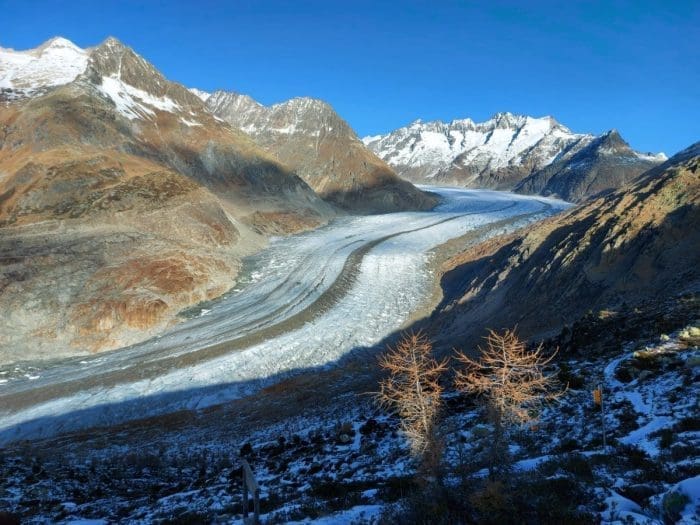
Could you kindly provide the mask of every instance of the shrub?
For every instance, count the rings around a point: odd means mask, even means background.
[[[689,502],[690,500],[687,495],[676,491],[668,493],[664,496],[662,505],[663,507],[664,518],[671,523],[677,522],[681,516],[681,512]]]
[[[676,422],[675,428],[677,432],[683,432],[700,431],[700,419],[693,417],[686,417]]]
[[[663,429],[658,433],[660,434],[659,445],[661,449],[669,449],[673,443],[675,435],[672,429]]]
[[[573,438],[564,438],[559,444],[557,448],[561,452],[570,452],[575,450],[579,448],[580,446],[577,440]]]
[[[555,458],[550,459],[541,463],[538,467],[538,473],[543,476],[554,476],[561,472],[565,472],[573,475],[581,479],[589,480],[593,480],[593,472],[588,458],[582,454],[575,453],[571,454],[565,454]]]
[[[637,421],[639,414],[635,411],[633,406],[627,399],[614,405],[613,408],[621,409],[616,416],[619,422],[618,428],[617,429],[620,434],[625,435],[639,428],[639,424]]]
[[[448,525],[473,522],[475,520],[469,519],[469,509],[466,503],[466,493],[463,486],[451,488],[434,484],[422,489],[414,490],[396,506],[388,507],[383,513],[380,520],[381,524],[401,525],[408,523],[420,525]]]
[[[617,450],[619,454],[625,458],[630,466],[634,468],[647,468],[651,459],[647,452],[637,446],[631,445],[620,445]]]
[[[415,478],[412,476],[399,476],[386,479],[384,486],[380,488],[378,495],[383,501],[392,502],[405,497],[417,488],[417,484]]]
[[[577,390],[582,388],[585,386],[585,382],[584,378],[580,375],[573,372],[567,362],[564,361],[559,364],[558,380],[564,385],[566,385],[571,389]]]
[[[619,366],[615,371],[614,375],[617,380],[623,383],[627,383],[631,382],[634,378],[632,371],[630,367],[624,366]]]
[[[547,478],[535,475],[533,480],[523,482],[525,489],[518,498],[522,500],[518,507],[518,511],[523,517],[527,515],[530,523],[560,523],[569,525],[588,524],[596,522],[595,517],[587,512],[579,509],[590,501],[590,496],[581,484],[572,478],[563,476]]]
[[[483,489],[471,495],[470,502],[478,516],[478,522],[483,523],[492,523],[496,524],[507,523],[513,518],[514,512],[514,506],[511,493],[501,481],[488,481]]]

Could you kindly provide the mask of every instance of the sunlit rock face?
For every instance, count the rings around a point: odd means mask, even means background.
[[[435,318],[441,331],[466,340],[478,336],[484,326],[517,326],[525,334],[549,335],[589,312],[623,309],[646,301],[656,305],[684,293],[696,293],[700,272],[700,144],[696,144],[642,175],[637,181],[616,191],[588,201],[564,213],[529,227],[523,232],[490,240],[453,258],[447,266],[442,281],[445,298]]]
[[[399,178],[387,164],[367,149],[347,123],[325,102],[309,98],[295,98],[279,104],[264,106],[246,95],[222,91],[218,91],[206,98],[206,104],[214,114],[250,135],[255,141],[282,162],[289,166],[321,196],[340,207],[354,211],[367,212],[384,212],[429,209],[437,203],[435,198],[419,190],[409,183]]]
[[[120,42],[111,38],[94,48],[83,50],[60,38],[29,51],[0,50],[0,223],[0,306],[5,313],[0,320],[0,361],[51,357],[116,348],[144,339],[177,320],[177,312],[197,302],[216,297],[234,285],[241,258],[265,244],[264,233],[287,233],[321,225],[336,213],[306,183],[254,143],[248,136],[214,117],[198,97],[185,88],[164,78],[152,65]]]

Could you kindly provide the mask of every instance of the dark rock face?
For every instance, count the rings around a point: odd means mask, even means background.
[[[409,183],[398,178],[387,164],[378,158],[365,147],[347,123],[325,102],[308,98],[297,98],[268,107],[261,105],[248,96],[220,91],[207,98],[207,105],[214,114],[247,133],[260,145],[284,164],[289,166],[319,194],[326,200],[349,210],[365,212],[383,212],[428,209],[438,203],[433,197],[417,189]]]
[[[659,164],[659,157],[642,155],[632,150],[617,131],[613,130],[596,139],[567,159],[552,164],[531,174],[515,186],[515,191],[530,194],[554,195],[572,202],[578,202],[589,196],[608,190],[620,188],[648,170]]]

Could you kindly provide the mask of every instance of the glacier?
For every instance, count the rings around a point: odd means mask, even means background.
[[[268,248],[246,261],[247,272],[232,291],[158,337],[130,347],[93,356],[67,359],[59,362],[15,364],[0,372],[7,382],[0,385],[0,443],[18,439],[43,437],[92,426],[108,425],[183,409],[199,409],[248,395],[295,371],[331,365],[358,348],[373,348],[388,335],[405,327],[430,295],[434,282],[430,262],[434,248],[453,238],[497,222],[499,227],[482,229],[481,239],[507,232],[567,208],[567,202],[494,191],[423,187],[440,195],[442,203],[432,211],[343,217],[318,230],[273,240]]]

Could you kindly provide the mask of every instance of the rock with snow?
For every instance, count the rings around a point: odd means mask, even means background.
[[[189,91],[198,97],[204,102],[208,101],[207,100],[211,95],[211,93],[206,92],[202,90],[200,90],[196,88],[190,88]]]
[[[665,161],[667,157],[662,153],[655,155],[636,152],[625,142],[616,130],[612,130],[594,139],[574,154],[555,161],[536,171],[519,183],[514,190],[525,193],[535,193],[545,195],[556,195],[571,201],[579,201],[589,196],[608,190],[619,188],[634,180],[641,174]]]
[[[48,88],[65,84],[72,81],[86,69],[89,54],[89,50],[82,49],[64,38],[56,37],[34,49],[22,51],[6,48],[0,48],[0,100],[21,98],[43,92]]]
[[[605,156],[607,164],[614,166],[625,165],[625,176],[608,182],[601,175],[595,188],[618,187],[620,178],[631,179],[630,172],[636,175],[666,160],[663,156],[644,155],[625,149],[623,158],[618,158],[614,145],[602,144],[601,137],[574,133],[551,117],[536,118],[500,112],[485,122],[477,123],[470,119],[454,120],[448,124],[440,121],[424,122],[420,120],[385,135],[366,137],[362,141],[380,157],[389,163],[402,177],[415,182],[511,190],[547,194],[574,200],[594,192],[586,186],[582,189],[583,183],[566,185],[561,183],[546,185],[552,177],[575,162],[589,171],[596,171],[595,161],[584,166],[580,159],[573,160],[579,152],[586,151],[589,158],[597,153]],[[538,177],[541,172],[551,166],[558,166],[558,171]]]

